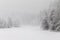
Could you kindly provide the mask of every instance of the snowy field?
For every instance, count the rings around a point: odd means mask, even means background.
[[[11,28],[7,29],[9,28],[5,29],[0,29],[0,40],[60,40],[60,33],[58,31],[57,33],[55,32],[44,31],[40,30],[40,27],[38,26],[22,26],[19,28]]]

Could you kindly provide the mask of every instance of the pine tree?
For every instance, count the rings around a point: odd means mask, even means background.
[[[60,22],[59,21],[60,21],[60,0],[55,0],[55,2],[53,3],[53,5],[50,5],[49,9],[46,11],[48,15],[46,20],[46,17],[43,19],[43,25],[44,25],[43,28],[44,28],[46,29],[49,28],[51,30],[57,31],[60,30]],[[48,25],[48,27],[47,26]],[[47,11],[48,11],[48,12]],[[46,13],[45,14],[46,14]]]

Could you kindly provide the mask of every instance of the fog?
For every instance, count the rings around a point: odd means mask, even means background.
[[[40,14],[40,11],[44,9],[47,9],[49,5],[52,2],[52,0],[0,0],[0,17],[5,18],[6,19],[7,17],[10,17],[13,18],[14,20],[17,19],[17,20],[20,20],[22,22],[24,21],[25,22],[24,20],[27,20],[27,17],[28,17],[28,20],[31,15],[34,16],[34,17],[37,16],[38,14]],[[30,16],[27,15],[30,15]],[[37,15],[36,14],[37,14]],[[30,19],[31,20],[31,19]]]
[[[39,25],[40,23],[40,18],[41,20],[40,15],[42,14],[41,11],[48,9],[50,5],[51,4],[55,1],[53,0],[0,0],[0,18],[4,19],[5,21],[7,19],[8,21],[8,17],[10,17],[14,20],[12,21],[19,21],[21,25],[22,24],[30,24]]]
[[[42,14],[39,12],[45,10],[43,9],[48,9],[51,2],[51,4],[55,1],[53,0],[0,0],[0,18],[3,18],[1,19],[7,20],[9,16],[10,17],[14,20],[12,21],[17,21],[21,23],[19,24],[34,24],[34,26],[28,25],[20,25],[20,29],[19,27],[14,27],[10,28],[0,29],[0,39],[3,40],[55,40],[60,39],[60,33],[59,32],[55,32],[45,31],[41,30],[40,27],[41,26],[40,23],[40,15]],[[38,25],[39,24],[39,26],[35,26]]]

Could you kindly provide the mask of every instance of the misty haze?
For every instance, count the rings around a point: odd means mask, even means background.
[[[44,20],[43,22],[43,19],[46,19],[47,22],[47,19],[44,17],[48,16],[47,17],[50,15],[50,11],[55,8],[56,8],[54,4],[59,1],[57,0],[58,1],[54,0],[0,0],[0,40],[55,40],[60,39],[60,33],[58,32],[52,32],[51,30],[51,32],[47,30],[41,30],[41,27],[43,27],[45,24],[43,24],[41,25],[42,21],[43,23],[46,21]],[[53,5],[54,5],[54,6],[53,7]],[[50,7],[51,7],[51,8],[50,9]],[[46,13],[48,14],[45,14]],[[50,20],[48,20],[48,21],[49,21]],[[50,27],[50,26],[49,25],[49,27]],[[47,27],[47,29],[48,29],[48,28]],[[43,26],[42,26],[42,25],[43,25]]]
[[[37,19],[36,17],[38,17],[38,16],[41,17],[39,16],[40,15],[40,11],[44,9],[47,9],[49,5],[49,4],[51,1],[50,0],[0,0],[0,16],[4,18],[7,19],[8,17],[11,17],[13,20],[16,20],[16,19],[19,20],[21,24],[23,24],[30,20],[32,21],[32,17],[35,17],[35,18],[33,18],[33,20]],[[38,19],[37,22],[39,22],[39,18]],[[39,24],[39,23],[36,23]],[[33,16],[31,17],[31,16]]]

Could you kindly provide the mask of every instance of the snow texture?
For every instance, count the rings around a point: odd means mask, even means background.
[[[21,28],[16,28],[4,29],[0,29],[0,40],[60,40],[60,33],[59,32],[55,32],[45,31],[40,30],[40,26],[28,26],[24,25],[24,26],[19,27]]]

